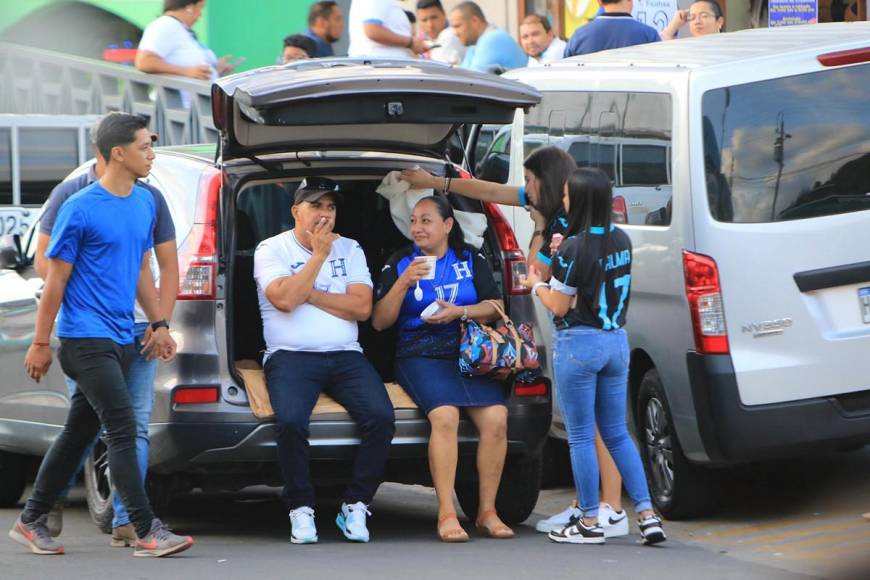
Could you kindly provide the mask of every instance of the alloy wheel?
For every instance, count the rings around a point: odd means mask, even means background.
[[[647,401],[644,426],[646,450],[653,482],[653,493],[658,496],[659,503],[665,503],[669,501],[673,494],[674,481],[673,448],[670,422],[662,403],[658,398],[652,397]]]

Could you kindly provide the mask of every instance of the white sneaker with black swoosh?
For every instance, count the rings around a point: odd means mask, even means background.
[[[600,525],[604,531],[605,538],[620,537],[629,535],[629,522],[625,509],[617,513],[608,503],[601,503],[598,516]]]
[[[650,545],[662,542],[666,540],[666,536],[662,526],[662,519],[658,516],[654,514],[638,520],[638,524],[644,544]]]
[[[548,537],[551,541],[559,543],[586,544],[605,544],[604,530],[598,525],[590,526],[585,525],[580,518],[572,518],[571,523],[563,528],[564,529],[549,532]]]

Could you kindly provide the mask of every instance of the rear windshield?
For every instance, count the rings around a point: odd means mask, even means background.
[[[711,215],[721,222],[760,223],[811,218],[870,209],[870,110],[867,93],[870,82],[870,64],[830,70],[707,91],[702,100],[706,183]]]

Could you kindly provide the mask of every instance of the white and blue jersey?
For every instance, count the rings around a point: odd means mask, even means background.
[[[397,357],[457,358],[460,335],[459,320],[446,325],[431,325],[421,319],[420,314],[426,307],[437,299],[461,306],[470,306],[486,299],[502,299],[492,273],[490,265],[482,254],[469,247],[458,257],[451,247],[436,263],[434,280],[420,280],[420,287],[423,293],[422,300],[416,300],[414,293],[416,286],[409,289],[402,303],[397,322],[398,330]],[[424,255],[415,244],[394,254],[383,268],[378,289],[378,299],[386,295],[415,257]]]
[[[550,286],[554,290],[576,298],[572,306],[563,318],[554,320],[555,328],[560,329],[583,325],[608,330],[617,330],[625,325],[630,295],[632,249],[629,236],[611,224],[609,235],[608,252],[603,258],[598,258],[602,253],[601,246],[605,239],[603,227],[593,227],[588,231],[568,238],[563,241],[553,259]]]

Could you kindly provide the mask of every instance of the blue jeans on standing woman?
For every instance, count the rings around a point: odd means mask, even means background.
[[[636,512],[652,509],[648,487],[638,450],[628,432],[626,420],[626,405],[629,353],[627,336],[624,330],[606,331],[586,326],[577,326],[555,332],[553,356],[557,398],[566,426],[575,485],[584,517],[597,517],[599,508],[599,469],[595,449],[595,434],[596,422],[604,443],[616,463]]]
[[[136,451],[140,474],[144,482],[148,467],[150,442],[148,428],[154,400],[154,382],[158,363],[157,359],[149,361],[141,352],[148,323],[136,323],[135,328],[134,355],[125,376],[136,423]],[[117,528],[130,523],[130,517],[117,492],[112,497],[113,509],[112,527]],[[76,391],[76,382],[65,375],[67,387],[71,399]],[[76,472],[78,475],[87,458],[91,454],[95,440],[87,449]],[[77,475],[74,475],[60,496],[66,498],[71,488],[75,485]]]

